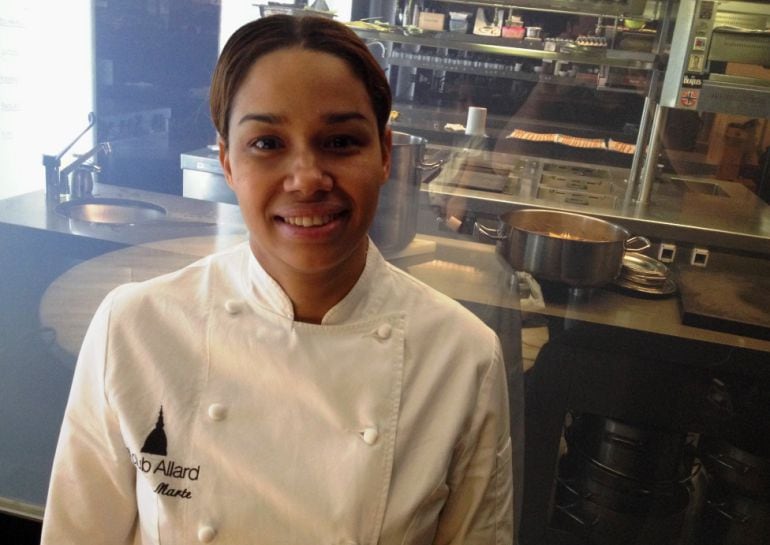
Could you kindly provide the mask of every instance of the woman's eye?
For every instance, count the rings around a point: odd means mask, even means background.
[[[338,135],[328,138],[325,142],[325,147],[335,150],[344,150],[352,148],[358,144],[357,140],[350,136],[344,135]]]
[[[258,150],[272,150],[277,149],[281,147],[281,143],[279,139],[274,137],[262,137],[252,142],[252,147]]]

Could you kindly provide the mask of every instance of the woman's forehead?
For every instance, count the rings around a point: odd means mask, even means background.
[[[344,76],[355,79],[359,79],[345,59],[328,52],[296,46],[275,50],[260,56],[249,67],[246,78],[255,77],[268,80],[278,80],[306,73],[317,77],[327,75],[326,79]]]
[[[238,110],[251,109],[255,107],[280,108],[272,114],[287,116],[300,111],[307,115],[309,111],[322,112],[362,110],[368,118],[374,119],[373,107],[365,86],[345,61],[332,54],[302,48],[292,47],[265,54],[254,62],[234,97],[233,114]]]

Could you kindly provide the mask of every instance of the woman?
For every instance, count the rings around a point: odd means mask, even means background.
[[[236,194],[250,235],[249,242],[162,277],[114,290],[100,307],[84,341],[57,450],[43,529],[43,544],[126,543],[350,544],[511,543],[512,495],[508,403],[500,344],[495,334],[461,306],[387,264],[366,236],[390,165],[389,92],[386,79],[363,43],[342,24],[320,18],[276,16],[253,21],[235,32],[222,52],[211,86],[212,115],[219,134],[220,159],[228,183]]]

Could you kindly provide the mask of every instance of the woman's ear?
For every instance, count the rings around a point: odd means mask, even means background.
[[[227,145],[222,137],[218,135],[217,141],[219,153],[219,161],[222,168],[225,179],[229,187],[232,189],[232,174]]]
[[[382,150],[383,172],[383,177],[382,184],[384,184],[388,179],[390,175],[392,152],[392,130],[388,125],[383,134],[381,146]]]

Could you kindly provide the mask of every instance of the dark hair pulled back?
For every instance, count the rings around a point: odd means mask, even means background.
[[[353,31],[343,24],[324,17],[308,16],[273,15],[255,20],[242,26],[229,38],[220,55],[213,74],[210,93],[210,108],[213,122],[224,143],[228,145],[229,119],[234,98],[250,68],[260,57],[276,50],[298,46],[306,49],[327,53],[344,60],[363,84],[370,98],[377,121],[380,135],[384,135],[391,108],[391,91],[382,69],[365,44]]]

